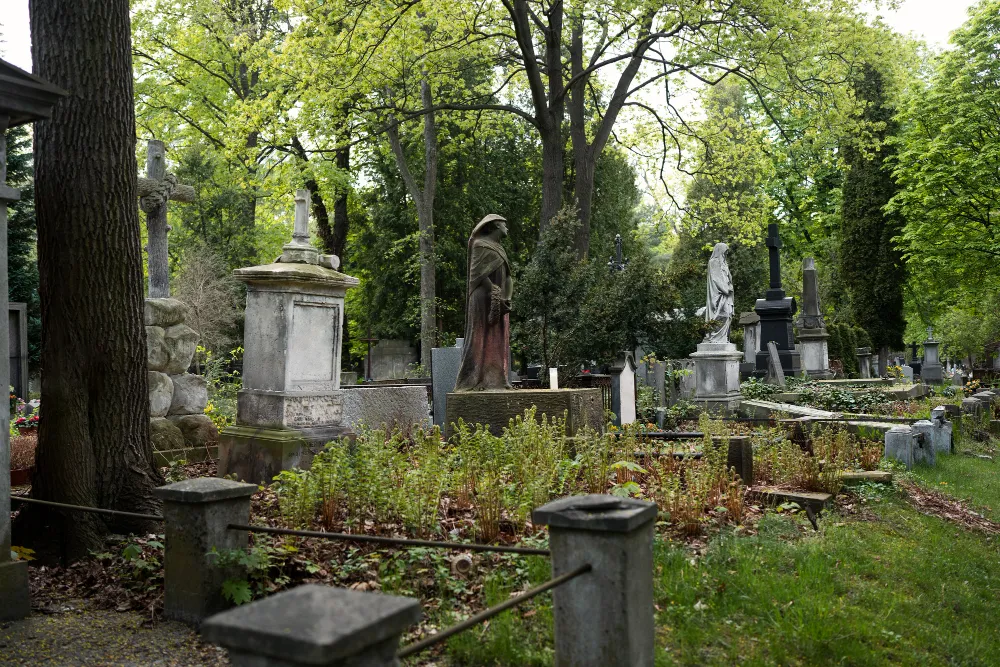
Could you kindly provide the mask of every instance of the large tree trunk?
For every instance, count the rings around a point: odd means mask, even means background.
[[[436,277],[434,247],[434,228],[433,213],[436,185],[438,153],[435,117],[433,111],[423,114],[424,164],[424,182],[422,190],[408,166],[396,123],[391,124],[387,133],[398,169],[410,196],[414,201],[418,213],[420,281],[421,346],[420,359],[425,371],[430,371],[432,349],[437,343],[436,316]],[[422,103],[425,109],[432,109],[432,92],[428,81],[425,75],[421,82]]]
[[[71,92],[55,106],[52,119],[36,124],[34,150],[42,331],[42,416],[32,497],[48,500],[138,512],[154,512],[159,508],[151,490],[164,481],[154,464],[150,443],[139,217],[136,202],[136,166],[129,8],[129,0],[30,0],[30,13],[36,74]],[[70,561],[98,548],[108,527],[121,532],[147,532],[158,528],[158,524],[29,506],[18,519],[19,542]]]
[[[561,130],[557,124],[553,130],[540,125],[539,130],[542,146],[542,192],[540,234],[544,232],[550,220],[558,213],[562,206],[564,182],[564,150]]]
[[[347,237],[349,229],[348,208],[348,187],[343,187],[338,191],[334,204],[334,211],[332,235],[329,251],[338,256],[343,267],[346,263],[345,253]],[[336,150],[335,159],[337,168],[347,173],[350,167],[350,149],[348,145]]]

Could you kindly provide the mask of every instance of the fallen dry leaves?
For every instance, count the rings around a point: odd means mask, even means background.
[[[1000,524],[989,519],[969,507],[966,502],[940,492],[923,488],[910,482],[899,482],[900,487],[905,491],[908,501],[915,510],[925,515],[938,517],[959,525],[967,529],[982,532],[988,534],[1000,534]]]

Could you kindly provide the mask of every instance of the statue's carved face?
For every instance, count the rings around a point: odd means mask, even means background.
[[[506,237],[508,234],[508,230],[505,221],[497,221],[495,224],[496,236],[500,238]]]

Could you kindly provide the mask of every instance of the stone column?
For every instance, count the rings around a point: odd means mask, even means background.
[[[399,664],[396,654],[401,633],[421,618],[420,601],[409,598],[309,584],[292,589],[208,618],[200,629],[205,640],[226,647],[233,667],[288,667],[307,666],[348,667],[394,667]]]
[[[0,620],[14,620],[26,617],[31,612],[28,586],[28,570],[26,561],[11,561],[10,479],[9,402],[4,400],[0,415],[3,425],[0,435]],[[8,116],[0,112],[0,309],[5,314],[0,320],[0,340],[7,341],[9,337],[9,321],[6,315],[8,304],[7,252],[7,203],[19,200],[20,192],[6,185],[6,132],[8,124]],[[9,356],[4,355],[0,362],[0,387],[9,387]]]
[[[592,566],[591,572],[577,577],[553,590],[555,626],[555,667],[651,667],[654,663],[654,626],[652,545],[657,508],[654,503],[605,495],[587,495],[562,498],[533,510],[533,524],[549,526],[553,576],[560,576],[587,564]]]
[[[862,379],[867,379],[871,378],[871,360],[872,356],[870,348],[866,347],[860,347],[855,349],[859,367],[859,377]]]
[[[740,392],[740,361],[744,355],[731,343],[699,343],[696,352],[689,355],[694,361],[695,387],[694,402],[707,410],[728,413],[736,412],[742,399]]]
[[[251,497],[257,490],[257,486],[216,478],[195,478],[157,488],[153,493],[163,501],[163,515],[165,519],[164,594],[164,615],[168,618],[198,625],[205,617],[231,606],[222,596],[222,583],[231,578],[238,578],[242,573],[232,568],[222,568],[215,565],[213,551],[247,550],[248,538],[247,532],[227,529],[230,523],[245,524],[249,522]]]

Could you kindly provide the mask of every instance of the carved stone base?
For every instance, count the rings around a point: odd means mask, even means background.
[[[532,407],[536,407],[536,415],[562,418],[565,412],[567,421],[566,430],[571,435],[586,427],[602,433],[605,425],[604,413],[605,409],[601,388],[581,389],[533,390],[481,391],[453,392],[446,395],[446,435],[450,438],[454,431],[454,424],[461,418],[466,424],[486,424],[493,435],[500,435],[510,421]]]
[[[810,379],[832,379],[834,375],[829,368],[828,343],[829,336],[824,329],[804,330],[799,331],[798,349],[801,366]]]
[[[265,428],[240,425],[227,427],[220,435],[218,473],[221,478],[235,473],[237,480],[259,484],[268,484],[282,470],[309,467],[314,451],[318,451],[327,443],[345,436],[350,437],[354,434],[350,429],[337,425],[299,429]]]
[[[743,358],[743,353],[739,352],[733,343],[700,343],[696,352],[689,356],[695,361],[695,378],[696,388],[694,402],[707,410],[715,412],[736,412],[742,399],[740,392],[740,363]]]

